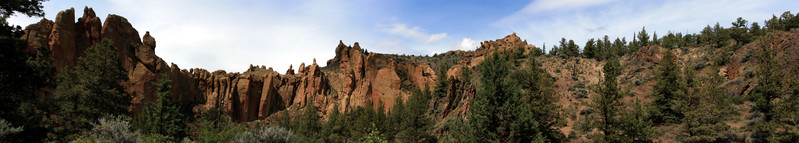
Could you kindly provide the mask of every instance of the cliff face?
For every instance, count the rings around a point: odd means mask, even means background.
[[[189,103],[199,103],[194,109],[197,113],[213,108],[222,109],[237,121],[250,121],[267,118],[272,114],[287,109],[296,109],[311,105],[318,107],[324,115],[338,105],[341,111],[348,111],[351,107],[366,106],[377,107],[381,105],[391,108],[397,99],[406,99],[408,95],[407,89],[402,89],[403,83],[412,87],[430,88],[436,75],[427,63],[397,62],[384,54],[364,52],[356,42],[352,47],[341,43],[336,48],[336,57],[328,61],[329,66],[324,69],[314,62],[307,66],[303,63],[298,67],[296,74],[292,68],[283,75],[265,66],[252,66],[244,73],[229,73],[221,70],[212,72],[200,68],[182,69],[174,64],[169,65],[155,54],[156,40],[148,31],[141,39],[139,33],[123,16],[108,15],[103,24],[91,8],[85,7],[83,16],[75,21],[74,7],[58,13],[55,21],[44,19],[27,27],[22,38],[28,41],[28,51],[35,52],[37,47],[49,47],[52,52],[52,60],[59,71],[66,67],[71,67],[87,47],[97,44],[102,39],[110,39],[118,49],[117,55],[123,67],[127,71],[129,80],[122,83],[133,98],[130,110],[138,112],[142,109],[145,101],[153,101],[157,98],[154,85],[161,74],[167,74],[172,81],[173,99]],[[404,79],[400,78],[399,73],[405,73]]]

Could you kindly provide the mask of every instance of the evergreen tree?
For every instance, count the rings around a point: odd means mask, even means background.
[[[782,65],[775,56],[776,47],[772,47],[773,38],[762,39],[761,48],[757,57],[758,61],[758,68],[759,72],[757,85],[749,95],[749,99],[753,104],[751,110],[752,114],[758,115],[759,120],[753,123],[748,128],[752,133],[752,138],[757,142],[795,142],[799,141],[799,130],[797,127],[796,116],[798,112],[796,108],[797,98],[795,93],[786,92],[786,83],[783,81],[784,75],[781,71],[776,69],[782,69]]]
[[[439,67],[437,73],[436,71],[437,76],[436,81],[436,86],[434,92],[436,98],[442,98],[446,96],[449,86],[449,78],[447,75],[448,66],[444,64],[439,64]]]
[[[568,51],[569,55],[567,56],[574,57],[578,57],[580,54],[579,50],[579,46],[576,44],[575,44],[573,40],[569,40],[567,47],[568,45]]]
[[[645,27],[643,27],[641,33],[640,31],[637,37],[639,41],[638,46],[641,47],[649,45],[649,36],[645,29]]]
[[[319,138],[319,131],[321,130],[320,117],[317,112],[317,108],[312,104],[313,99],[309,99],[300,115],[297,116],[292,122],[292,128],[298,135],[303,136],[310,141],[315,140]]]
[[[433,128],[433,119],[426,114],[429,107],[429,101],[431,98],[430,92],[423,90],[415,89],[412,94],[409,98],[405,108],[400,108],[403,113],[400,113],[400,126],[399,131],[396,135],[396,140],[400,142],[431,142],[435,141],[435,137],[433,136],[431,131]]]
[[[481,64],[480,70],[482,76],[480,85],[470,107],[471,112],[468,114],[469,122],[468,122],[472,135],[478,140],[484,142],[516,142],[547,141],[542,130],[547,128],[541,126],[542,123],[535,122],[534,114],[529,104],[526,104],[521,101],[522,93],[518,84],[514,79],[506,78],[512,67],[507,62],[496,53],[486,58]],[[475,140],[467,141],[466,142],[476,142]]]
[[[591,38],[586,42],[584,47],[583,50],[583,56],[586,58],[594,58],[598,57],[596,55],[595,46],[595,42],[593,38]]]
[[[621,142],[649,143],[651,143],[656,134],[656,130],[652,127],[651,122],[648,115],[645,110],[637,100],[631,111],[624,112],[619,120],[621,125],[623,134]]]
[[[725,123],[728,115],[723,111],[732,105],[723,97],[724,90],[719,83],[722,77],[710,74],[707,76],[711,76],[698,81],[686,82],[691,85],[692,89],[687,95],[685,99],[685,103],[684,113],[685,117],[683,121],[684,125],[683,141],[688,142],[729,142],[726,133],[730,127]],[[693,75],[686,74],[686,80]]]
[[[323,137],[324,137],[326,141],[333,142],[345,142],[346,138],[344,134],[344,129],[346,129],[346,121],[345,114],[342,114],[339,109],[338,105],[335,105],[333,109],[329,115],[327,122],[323,125],[322,130]]]
[[[37,99],[36,92],[43,88],[50,88],[54,86],[54,81],[53,76],[55,71],[49,58],[50,54],[48,47],[33,47],[38,48],[37,53],[30,53],[25,51],[27,47],[27,42],[19,39],[24,33],[21,27],[9,24],[6,20],[17,13],[30,17],[41,17],[45,15],[42,9],[42,0],[27,0],[23,1],[3,1],[0,5],[0,46],[0,65],[3,65],[0,69],[0,101],[4,101],[0,106],[0,119],[6,119],[11,126],[18,126],[24,128],[20,131],[11,134],[2,139],[3,141],[14,142],[42,142],[41,139],[45,138],[49,128],[45,125],[41,123],[45,113],[49,111],[48,104]]]
[[[166,74],[162,74],[159,83],[155,83],[158,93],[158,98],[156,102],[149,102],[147,103],[143,113],[143,127],[140,128],[147,134],[157,134],[169,137],[174,141],[181,139],[187,135],[187,125],[186,127],[187,120],[185,115],[180,112],[181,107],[180,102],[171,102],[171,93],[170,91],[172,88],[170,84],[171,81]]]
[[[653,87],[653,92],[650,96],[653,100],[649,105],[648,109],[653,122],[658,124],[663,123],[679,123],[683,116],[680,108],[682,105],[681,101],[685,94],[685,89],[680,77],[681,73],[679,67],[677,67],[674,55],[668,50],[664,54],[664,58],[659,63],[658,72],[655,76],[658,82]]]
[[[654,33],[653,31],[652,43],[655,45],[659,45],[660,44],[659,41],[656,31]]]
[[[532,118],[520,118],[523,119],[532,120],[522,123],[536,123],[536,125],[519,126],[519,131],[526,132],[536,132],[540,134],[544,140],[554,142],[564,140],[565,136],[556,128],[566,126],[562,116],[557,113],[560,111],[560,106],[556,105],[557,99],[555,90],[552,88],[554,84],[551,80],[549,74],[539,67],[534,57],[530,57],[525,68],[512,71],[509,78],[515,80],[510,80],[515,84],[520,86],[523,93],[521,100],[526,108],[530,111],[526,113],[532,116]],[[527,140],[535,140],[530,138]]]
[[[119,83],[127,79],[127,74],[122,68],[117,56],[117,49],[109,39],[103,39],[103,41],[85,50],[85,56],[78,58],[76,65],[72,68],[64,68],[58,76],[58,85],[54,93],[54,99],[57,103],[58,108],[56,114],[60,117],[55,122],[62,128],[55,131],[59,139],[68,139],[72,137],[66,137],[90,129],[90,123],[95,120],[108,115],[129,115],[128,108],[130,104],[131,97],[124,92],[124,87]]]
[[[604,78],[601,82],[597,90],[598,95],[594,96],[593,103],[589,104],[590,107],[598,111],[587,116],[585,121],[582,126],[586,129],[592,129],[596,128],[599,132],[589,135],[589,138],[596,142],[620,142],[622,141],[620,121],[616,117],[621,114],[623,102],[619,101],[623,96],[619,94],[619,89],[617,85],[616,77],[621,73],[620,65],[617,57],[611,57],[603,67]]]

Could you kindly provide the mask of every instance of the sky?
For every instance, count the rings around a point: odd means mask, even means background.
[[[52,20],[58,12],[72,7],[76,9],[76,19],[82,16],[84,6],[92,7],[103,22],[108,13],[126,17],[142,36],[148,31],[157,41],[156,54],[167,62],[176,64],[183,68],[202,68],[212,71],[220,69],[230,72],[243,72],[251,65],[264,65],[281,72],[293,64],[295,69],[300,63],[310,64],[315,58],[320,66],[325,66],[327,60],[335,56],[335,48],[340,40],[348,45],[358,42],[361,47],[371,52],[414,55],[428,55],[454,50],[475,50],[482,41],[499,39],[513,33],[532,44],[541,47],[545,43],[549,49],[562,38],[571,39],[582,46],[589,38],[598,38],[607,35],[612,38],[625,37],[630,40],[635,33],[645,27],[650,34],[657,33],[662,36],[669,32],[697,33],[707,25],[718,23],[727,28],[738,17],[764,25],[763,21],[787,11],[798,12],[799,1],[789,0],[534,0],[487,1],[469,0],[454,1],[424,0],[381,1],[377,0],[241,0],[230,1],[208,0],[97,0],[75,1],[54,0],[43,3],[46,18]],[[16,15],[8,19],[9,23],[24,26],[38,22],[41,18]]]

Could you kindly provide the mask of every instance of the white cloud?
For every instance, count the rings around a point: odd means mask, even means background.
[[[632,1],[604,2],[601,6],[587,7],[591,5],[574,8],[570,11],[530,12],[522,10],[499,20],[491,25],[497,28],[516,32],[521,37],[533,40],[527,40],[534,44],[540,44],[546,42],[549,48],[562,38],[573,39],[582,46],[585,41],[591,38],[598,38],[607,35],[613,40],[617,37],[627,37],[626,41],[631,41],[634,33],[640,31],[645,26],[649,34],[657,32],[660,37],[669,32],[695,33],[700,31],[705,25],[719,23],[727,28],[738,16],[753,22],[758,22],[762,25],[762,21],[768,18],[773,14],[779,14],[785,11],[793,9],[790,5],[795,2],[780,0],[767,0],[755,2],[744,0],[729,0],[722,2],[714,0],[674,0],[672,1]],[[527,7],[531,7],[538,3],[545,3],[540,1],[534,1]],[[552,2],[551,6],[556,7],[563,4]]]
[[[473,40],[469,38],[463,38],[462,40],[458,41],[455,45],[455,50],[460,50],[467,51],[476,49],[479,45],[480,42],[475,40]]]
[[[443,33],[429,34],[419,27],[409,27],[405,24],[401,23],[393,23],[395,24],[379,25],[377,26],[381,31],[389,34],[401,36],[405,38],[411,38],[417,40],[426,44],[439,41],[447,37],[447,33]]]
[[[535,0],[529,4],[520,11],[525,12],[536,12],[556,10],[569,10],[577,8],[581,8],[615,1],[617,0]]]

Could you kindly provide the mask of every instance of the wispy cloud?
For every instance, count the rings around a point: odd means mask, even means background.
[[[601,4],[612,2],[618,0],[535,0],[528,5],[520,11],[525,13],[538,12],[547,11],[560,10],[569,10],[581,8]]]
[[[425,44],[439,41],[447,37],[447,33],[443,33],[429,34],[419,27],[410,27],[405,24],[401,23],[395,23],[391,24],[377,25],[381,31],[389,34],[401,36],[405,38],[411,38],[425,43]]]
[[[639,32],[644,25],[650,34],[656,32],[661,35],[670,32],[694,33],[699,31],[706,25],[718,22],[723,26],[727,27],[738,17],[742,17],[752,22],[761,22],[773,14],[778,14],[793,9],[789,5],[794,2],[783,0],[767,0],[755,2],[744,0],[683,0],[661,1],[642,1],[628,0],[618,1],[606,0],[595,2],[577,0],[573,1],[556,2],[544,1],[532,1],[526,8],[493,23],[493,27],[517,32],[520,37],[529,39],[533,43],[545,43],[555,44],[562,37],[573,39],[578,43],[583,43],[590,38],[597,38],[606,35],[612,38],[625,37],[630,41],[635,32]],[[537,7],[548,11],[532,11]],[[552,7],[556,8],[545,8],[541,6]]]

